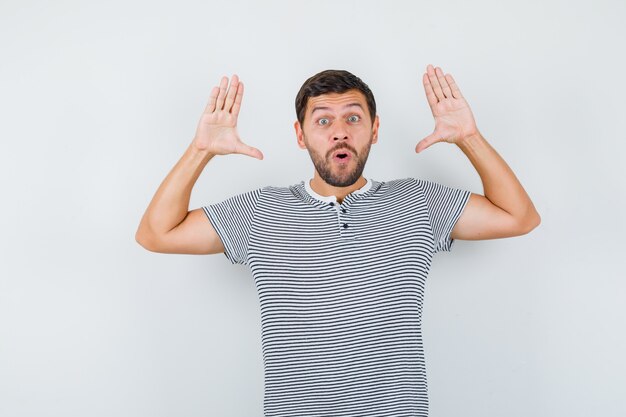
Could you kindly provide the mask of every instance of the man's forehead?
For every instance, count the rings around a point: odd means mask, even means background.
[[[342,93],[328,93],[313,97],[310,97],[307,103],[307,110],[311,113],[315,108],[326,107],[336,107],[340,108],[352,104],[359,104],[364,110],[367,105],[365,97],[359,90],[349,90]]]

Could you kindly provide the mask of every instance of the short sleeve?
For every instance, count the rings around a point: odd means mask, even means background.
[[[454,188],[430,181],[417,179],[418,185],[421,189],[426,202],[430,223],[433,233],[435,247],[433,252],[446,251],[450,251],[454,242],[450,235],[455,225],[469,200],[471,193],[470,191]]]
[[[205,213],[222,241],[223,245],[225,249],[224,254],[232,264],[247,264],[248,246],[249,236],[255,213],[258,201],[262,193],[262,189],[259,189],[236,195],[218,203],[212,204],[202,207]]]

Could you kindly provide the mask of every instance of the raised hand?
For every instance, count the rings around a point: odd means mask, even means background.
[[[193,144],[197,149],[209,152],[216,155],[237,154],[243,154],[263,160],[263,153],[256,148],[244,144],[240,138],[236,127],[244,90],[244,86],[237,75],[233,75],[229,85],[229,81],[226,76],[222,77],[219,87],[215,86],[211,91],[210,98],[198,124]]]
[[[465,138],[479,133],[470,107],[462,95],[452,76],[448,74],[444,75],[440,67],[434,68],[429,64],[426,72],[423,76],[423,82],[428,102],[435,120],[435,128],[433,133],[420,141],[415,148],[415,152],[420,152],[436,142],[458,143]]]

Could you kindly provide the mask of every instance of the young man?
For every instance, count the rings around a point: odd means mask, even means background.
[[[214,87],[191,144],[159,188],[142,218],[135,239],[148,250],[165,253],[211,254],[223,252],[231,262],[248,265],[254,277],[261,305],[262,337],[265,378],[264,412],[268,416],[426,416],[428,412],[427,384],[421,332],[421,316],[425,282],[434,252],[451,250],[454,239],[478,240],[516,236],[528,233],[540,223],[540,217],[514,173],[479,133],[470,108],[451,75],[429,65],[423,79],[426,95],[435,120],[435,131],[416,145],[416,153],[441,140],[456,144],[468,157],[483,181],[484,196],[428,181],[411,178],[381,182],[361,176],[372,144],[378,140],[379,119],[372,91],[359,78],[345,71],[324,71],[306,80],[297,96],[295,128],[298,146],[308,151],[315,167],[313,178],[288,187],[265,187],[234,196],[222,202],[187,211],[192,188],[204,167],[214,156],[238,153],[262,159],[262,152],[241,142],[236,126],[244,89],[237,76],[222,79],[219,87]]]

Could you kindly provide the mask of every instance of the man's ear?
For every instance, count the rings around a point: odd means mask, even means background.
[[[302,149],[307,149],[304,141],[303,132],[300,124],[297,120],[294,124],[294,126],[296,134],[298,146]]]
[[[372,128],[372,144],[375,143],[377,143],[378,139],[379,120],[379,116],[377,115],[376,115]]]

